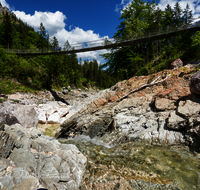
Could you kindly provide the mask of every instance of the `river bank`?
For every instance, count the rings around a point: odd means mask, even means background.
[[[42,187],[54,190],[71,189],[160,189],[199,189],[200,179],[200,168],[199,164],[200,154],[199,144],[200,140],[199,129],[200,119],[200,96],[190,93],[190,76],[197,71],[196,67],[189,66],[164,71],[147,76],[134,77],[126,81],[119,82],[113,87],[99,92],[83,91],[76,89],[70,92],[65,89],[61,92],[41,92],[37,95],[25,94],[1,95],[8,100],[0,104],[1,134],[1,161],[2,172],[0,177],[1,189],[26,189],[28,182],[32,184],[31,189]],[[23,170],[24,174],[19,180],[15,179],[17,170]],[[20,153],[21,157],[16,157]]]

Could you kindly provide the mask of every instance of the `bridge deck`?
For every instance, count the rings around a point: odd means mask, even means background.
[[[102,45],[102,41],[100,45],[97,45],[93,47],[84,47],[84,48],[79,45],[77,49],[74,49],[65,51],[53,52],[55,51],[41,52],[30,52],[25,50],[21,50],[24,52],[20,52],[20,50],[7,50],[6,53],[15,53],[16,55],[20,55],[27,56],[32,55],[36,56],[41,55],[53,55],[68,54],[84,52],[100,50],[104,49],[108,49],[112,48],[113,49],[119,47],[127,46],[131,45],[138,44],[150,41],[159,40],[182,34],[188,31],[195,31],[193,32],[200,30],[200,27],[198,26],[194,26],[196,27],[185,28],[187,29],[182,29],[174,31],[167,32],[160,34],[152,35],[144,37],[137,39],[126,41],[114,43],[106,45]],[[86,41],[85,43],[87,43]],[[93,45],[95,45],[94,43]]]

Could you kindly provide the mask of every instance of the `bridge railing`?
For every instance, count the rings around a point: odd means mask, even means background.
[[[26,54],[31,53],[42,53],[40,54],[45,53],[52,52],[55,50],[51,49],[5,49],[5,52],[8,53],[14,53],[21,54],[25,54],[28,53]]]
[[[71,48],[69,49],[62,48],[62,51],[77,50],[81,50],[81,49],[97,47],[101,46],[105,46],[107,43],[112,44],[116,44],[129,41],[133,41],[135,40],[157,36],[164,34],[169,34],[175,32],[182,31],[180,30],[190,29],[194,27],[198,27],[198,25],[191,26],[191,25],[186,24],[178,27],[177,26],[173,27],[165,27],[155,28],[151,30],[145,31],[146,32],[140,31],[140,33],[138,34],[133,34],[132,36],[128,36],[127,38],[116,39],[112,38],[109,39],[103,38],[99,40],[94,41],[84,42],[79,43],[71,44]],[[55,50],[53,49],[5,49],[6,53],[26,54],[35,53],[48,53],[55,52]]]

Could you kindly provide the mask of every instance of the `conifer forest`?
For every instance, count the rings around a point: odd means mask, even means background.
[[[54,49],[59,47],[59,43],[55,36],[50,38],[42,22],[36,32],[32,27],[18,18],[13,13],[7,12],[0,15],[0,79],[12,78],[29,87],[36,90],[57,88],[72,85],[79,87],[91,87],[95,86],[101,89],[108,88],[115,84],[119,81],[126,80],[134,76],[148,75],[165,69],[169,69],[170,65],[175,59],[180,58],[184,64],[195,58],[200,58],[200,32],[193,32],[189,31],[176,36],[164,39],[147,42],[136,45],[127,46],[115,49],[109,49],[108,53],[101,55],[105,60],[103,64],[98,64],[97,60],[86,60],[78,59],[77,54],[29,56],[18,56],[14,54],[6,54],[4,49]],[[192,26],[193,14],[188,4],[184,7],[181,7],[178,1],[173,8],[168,4],[165,8],[165,10],[161,10],[153,0],[151,3],[141,0],[133,0],[125,9],[121,10],[120,23],[117,27],[117,31],[112,37],[117,41],[127,39],[131,39],[144,33],[150,31],[168,30],[179,27],[183,25]],[[71,47],[67,40],[63,48],[70,49]],[[108,39],[104,43],[110,43]]]

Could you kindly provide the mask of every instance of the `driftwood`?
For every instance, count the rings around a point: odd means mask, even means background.
[[[158,84],[168,79],[169,77],[170,79],[171,74],[169,74],[166,78],[160,81],[156,82],[161,76],[161,75],[152,82],[150,84],[146,84],[139,87],[133,90],[119,99],[115,101],[118,102],[122,100],[131,94],[144,88],[152,86],[156,84]]]

